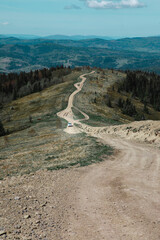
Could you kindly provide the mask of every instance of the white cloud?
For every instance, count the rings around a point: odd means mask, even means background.
[[[9,24],[9,22],[0,22],[0,26],[1,25],[5,26]]]
[[[8,22],[1,22],[0,24],[3,25],[8,25],[10,23]]]
[[[114,9],[131,8],[138,8],[145,7],[145,4],[142,3],[138,0],[122,0],[118,1],[110,0],[111,1],[105,0],[100,0],[102,1],[94,0],[86,0],[87,5],[89,8],[104,9]]]

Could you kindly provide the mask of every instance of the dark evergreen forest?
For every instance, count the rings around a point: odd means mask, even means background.
[[[0,74],[0,102],[1,106],[5,103],[7,103],[18,98],[23,97],[32,93],[38,92],[50,86],[55,84],[62,83],[64,80],[64,76],[69,75],[67,74],[71,73],[71,69],[70,68],[66,68],[62,66],[41,69],[41,70],[30,71],[29,73],[24,72],[4,74],[4,73]]]
[[[129,71],[125,72],[127,73],[126,79],[120,84],[118,90],[119,92],[124,91],[132,94],[132,98],[139,98],[142,103],[144,103],[145,109],[148,104],[149,104],[153,106],[153,107],[156,111],[160,111],[160,76],[154,73],[150,73],[138,71]]]

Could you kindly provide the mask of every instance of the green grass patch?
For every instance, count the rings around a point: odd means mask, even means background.
[[[92,164],[95,163],[102,162],[104,159],[113,154],[113,148],[110,147],[110,146],[102,144],[102,143],[97,142],[95,138],[93,137],[88,137],[87,135],[87,137],[90,141],[90,143],[87,148],[86,151],[86,155],[84,158],[80,158],[73,162],[65,163],[66,164],[61,164],[54,166],[47,167],[47,170],[53,171],[51,170],[57,170],[72,167],[77,165],[79,167],[87,166]],[[78,158],[78,155],[77,156]]]
[[[79,109],[77,109],[73,107],[72,106],[72,111],[74,115],[74,119],[77,120],[84,119],[84,115],[79,111],[77,110]]]
[[[103,125],[103,126],[107,125],[106,126],[114,125],[118,125],[123,124],[119,121],[107,118],[102,116],[89,113],[87,113],[89,117],[89,120],[85,121],[85,123],[91,126],[97,126],[95,127],[99,126],[98,127]]]

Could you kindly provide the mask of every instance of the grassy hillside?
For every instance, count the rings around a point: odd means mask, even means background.
[[[34,93],[6,104],[0,111],[0,116],[5,130],[9,130],[10,134],[0,138],[0,163],[1,169],[0,174],[0,178],[20,174],[24,174],[36,171],[40,169],[56,170],[57,169],[82,166],[97,162],[102,161],[103,157],[111,153],[112,149],[95,140],[83,134],[70,135],[63,131],[67,124],[65,121],[57,117],[56,113],[64,109],[67,105],[69,95],[75,90],[73,83],[77,82],[80,75],[90,70],[72,70],[72,73],[64,77],[64,82],[49,87],[40,92]],[[118,103],[120,97],[124,102],[128,97],[135,107],[138,114],[143,112],[145,119],[160,120],[160,112],[156,110],[152,104],[147,104],[148,112],[144,112],[144,103],[137,97],[132,97],[132,92],[123,90],[119,91],[119,87],[126,81],[126,73],[121,72],[114,70],[103,70],[95,68],[95,73],[87,76],[87,79],[81,92],[74,98],[74,106],[73,110],[76,119],[82,118],[81,113],[76,109],[78,108],[88,114],[90,118],[84,123],[94,126],[102,126],[117,125],[131,122],[135,120],[135,115],[131,116],[123,112]]]
[[[118,86],[125,81],[127,74],[121,72],[113,70],[102,70],[98,69],[94,75],[88,77],[88,79],[85,83],[84,87],[80,93],[80,94],[76,96],[75,101],[75,105],[80,109],[85,112],[90,116],[90,120],[85,122],[94,126],[103,126],[116,124],[127,123],[136,120],[142,120],[141,115],[143,114],[145,119],[160,120],[160,112],[155,109],[153,105],[149,104],[147,105],[148,113],[144,111],[144,102],[142,102],[140,98],[136,97],[132,97],[132,92],[118,91]],[[129,98],[135,107],[137,112],[136,115],[131,116],[121,111],[123,110],[119,107],[118,103],[119,97],[125,101]],[[111,105],[108,104],[110,99]]]
[[[40,92],[32,94],[16,100],[4,105],[3,109],[0,110],[0,118],[2,121],[4,128],[10,132],[10,134],[0,138],[0,179],[8,176],[31,173],[40,169],[56,170],[57,169],[66,168],[75,166],[79,167],[80,166],[88,165],[95,162],[102,161],[103,157],[111,153],[112,149],[95,140],[94,138],[89,137],[84,134],[70,135],[63,131],[67,124],[68,123],[57,117],[56,113],[64,109],[67,105],[69,95],[75,90],[74,84],[83,72],[74,70],[72,73],[64,77],[64,82],[47,88]]]
[[[3,104],[30,94],[33,93],[38,92],[50,86],[58,84],[64,82],[64,77],[72,72],[70,68],[64,68],[63,66],[59,66],[57,67],[46,68],[34,71],[30,71],[29,73],[23,72],[19,74],[15,73],[4,74],[0,74],[0,104],[3,108]]]

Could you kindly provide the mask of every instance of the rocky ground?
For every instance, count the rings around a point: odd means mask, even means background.
[[[72,203],[73,199],[71,199],[70,192],[74,193],[74,182],[78,179],[79,175],[76,169],[68,170],[55,171],[54,172],[46,171],[39,171],[34,174],[8,178],[0,182],[1,189],[0,212],[1,219],[0,222],[0,239],[23,239],[27,240],[38,239],[62,239],[61,236],[63,232],[67,231],[66,221],[69,208],[72,209]]]
[[[109,143],[116,148],[115,155],[108,158],[104,157],[103,162],[80,168],[74,167],[57,171],[52,171],[42,170],[26,175],[6,178],[0,182],[1,189],[0,210],[0,239],[23,239],[27,240],[32,239],[55,240],[59,239],[68,240],[99,240],[103,239],[126,240],[159,240],[160,234],[160,220],[159,215],[160,211],[159,206],[160,196],[159,187],[160,183],[159,172],[160,152],[157,148],[153,148],[149,145],[142,144],[128,141],[115,137],[99,133],[99,137],[103,139],[106,144]]]

